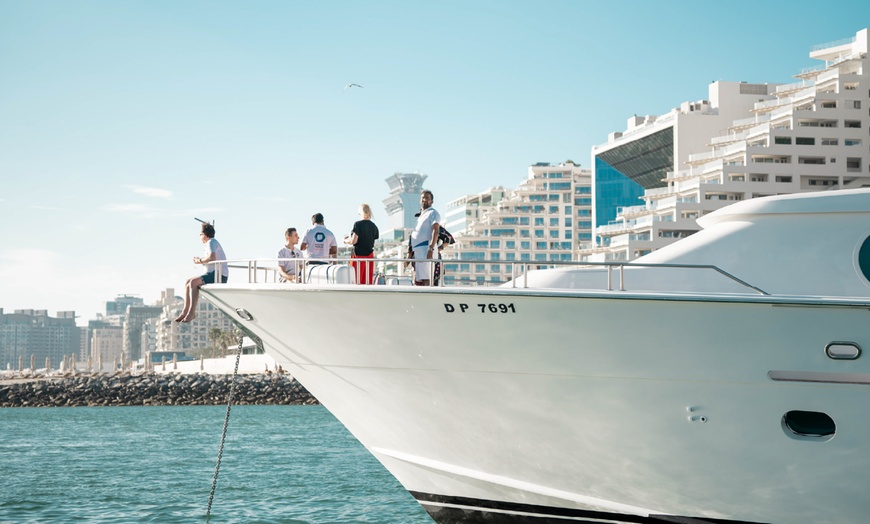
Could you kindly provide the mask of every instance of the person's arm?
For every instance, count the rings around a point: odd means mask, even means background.
[[[210,251],[207,257],[195,257],[194,261],[198,264],[207,265],[208,263],[216,260],[216,256],[215,252],[211,251]]]
[[[330,246],[329,251],[329,257],[332,258],[337,258],[337,246],[334,244]]]
[[[440,229],[440,225],[438,222],[434,222],[432,226],[432,230],[431,236],[427,250],[427,258],[432,258],[437,248],[437,242],[439,234]]]
[[[354,245],[358,242],[358,238],[357,234],[354,232],[345,239],[345,243],[349,245]]]

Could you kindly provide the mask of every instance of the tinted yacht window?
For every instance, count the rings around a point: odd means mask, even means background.
[[[870,237],[868,237],[863,243],[859,251],[859,266],[863,274],[866,279],[870,280]]]

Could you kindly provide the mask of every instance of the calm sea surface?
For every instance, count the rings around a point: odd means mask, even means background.
[[[0,408],[0,523],[73,522],[102,523],[133,522],[176,523],[203,522],[222,523],[370,523],[433,524],[425,512],[389,473],[321,406],[233,406],[211,518],[205,516],[226,407],[215,406],[163,407],[41,408]]]

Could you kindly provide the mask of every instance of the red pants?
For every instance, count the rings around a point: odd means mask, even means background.
[[[374,271],[374,262],[352,260],[351,265],[354,269],[357,283],[360,284],[369,285],[373,283]],[[353,259],[374,259],[374,254],[372,253],[366,256],[351,255]]]

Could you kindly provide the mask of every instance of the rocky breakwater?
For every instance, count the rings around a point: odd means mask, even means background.
[[[141,375],[95,375],[12,382],[0,382],[0,407],[122,406],[143,405],[219,405],[227,402],[232,376],[226,375],[191,374],[145,374]],[[237,375],[233,404],[318,404],[317,400],[300,384],[289,375],[277,374]]]

